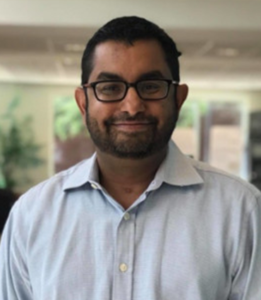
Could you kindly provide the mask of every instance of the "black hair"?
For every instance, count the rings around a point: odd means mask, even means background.
[[[98,30],[89,41],[86,46],[82,59],[82,85],[88,82],[90,74],[93,68],[93,59],[95,48],[97,45],[106,41],[111,40],[122,42],[132,45],[136,40],[155,40],[159,42],[165,54],[165,58],[172,74],[173,80],[178,81],[180,80],[179,71],[179,64],[178,57],[182,54],[177,49],[175,43],[165,31],[155,24],[143,18],[132,16],[128,17],[122,17],[111,20]]]

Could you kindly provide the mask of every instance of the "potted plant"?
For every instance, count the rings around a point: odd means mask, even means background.
[[[45,161],[39,157],[39,152],[42,147],[35,142],[32,127],[32,117],[27,116],[23,118],[19,118],[14,114],[20,103],[18,98],[12,100],[5,113],[0,116],[0,188],[15,192],[19,186],[27,182],[31,182],[27,173],[28,169],[37,167]],[[17,176],[17,171],[22,171],[22,176]]]

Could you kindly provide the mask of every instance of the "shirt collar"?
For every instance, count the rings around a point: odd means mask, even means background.
[[[194,167],[191,159],[183,154],[172,140],[169,143],[168,151],[167,155],[165,159],[161,165],[155,176],[155,180],[159,184],[163,182],[167,183],[171,185],[182,186],[186,186],[200,184],[204,182],[202,178],[199,174]]]
[[[65,179],[63,185],[63,190],[65,190],[74,189],[82,186],[89,182],[99,182],[98,167],[96,160],[96,153],[95,153],[88,159],[84,160],[78,164],[63,172],[60,174],[64,174]]]
[[[167,155],[156,174],[154,180],[159,186],[163,181],[171,185],[182,186],[194,185],[204,183],[202,178],[193,166],[193,165],[189,158],[184,155],[178,148],[173,141],[170,140]],[[63,190],[74,189],[82,186],[89,182],[99,182],[98,169],[96,158],[96,153],[94,153],[92,157],[79,163],[66,171],[62,173],[65,178],[63,186]]]

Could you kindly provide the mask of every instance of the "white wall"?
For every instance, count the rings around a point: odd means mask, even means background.
[[[197,99],[203,101],[212,101],[233,102],[239,102],[243,104],[246,108],[247,111],[256,110],[261,109],[261,91],[259,92],[247,91],[233,90],[229,89],[230,90],[223,90],[219,89],[213,90],[205,89],[203,90],[194,88],[190,90],[189,95],[190,98]]]

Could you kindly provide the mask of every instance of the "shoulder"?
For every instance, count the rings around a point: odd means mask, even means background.
[[[88,159],[82,161],[66,170],[60,172],[54,175],[48,179],[38,184],[27,191],[23,196],[27,196],[30,194],[38,194],[42,192],[47,190],[51,192],[58,190],[60,191],[66,188],[66,184],[69,180],[73,180],[77,181],[77,174],[80,172],[86,172],[89,164],[90,159]]]
[[[63,171],[56,174],[50,178],[38,184],[30,189],[17,200],[12,209],[9,218],[9,224],[11,221],[16,229],[17,230],[26,232],[30,228],[32,224],[37,224],[38,220],[51,218],[52,214],[58,213],[64,206],[68,197],[67,188],[69,189],[74,186],[77,188],[81,188],[84,184],[88,182],[90,167],[90,163],[91,159],[87,159],[66,170]]]
[[[65,194],[67,189],[80,187],[87,183],[89,179],[92,170],[92,166],[93,158],[88,159],[84,160],[68,169],[58,173],[46,180],[40,183],[33,187],[23,194],[17,202],[19,202],[21,206],[25,206],[30,212],[30,208],[35,205],[39,206],[48,204],[49,205],[55,200],[59,200]]]
[[[226,195],[230,195],[239,198],[243,197],[247,197],[248,199],[252,199],[253,205],[257,205],[257,202],[261,203],[261,192],[254,186],[245,180],[242,179],[235,175],[226,172],[211,166],[206,163],[194,160],[195,159],[188,158],[192,165],[202,178],[204,181],[204,187],[217,195],[221,194],[225,197]]]

